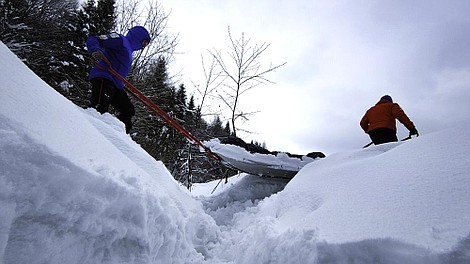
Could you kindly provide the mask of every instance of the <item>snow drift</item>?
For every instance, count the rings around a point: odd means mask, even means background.
[[[241,174],[230,178],[227,184],[223,183],[211,194],[216,182],[198,185],[191,194],[175,182],[162,163],[153,159],[125,134],[123,125],[110,114],[99,115],[94,109],[81,109],[64,98],[36,76],[0,42],[0,263],[310,263],[470,263],[470,157],[469,122],[447,130],[427,134],[406,142],[393,143],[336,154],[308,164],[288,183],[282,181]]]
[[[202,209],[199,203],[181,190],[161,162],[156,161],[146,153],[125,134],[123,125],[107,113],[101,117],[96,111],[80,109],[43,82],[1,44],[0,49],[1,72],[0,105],[0,212],[0,260],[5,263],[186,263],[201,261],[209,241],[216,239],[215,223]]]

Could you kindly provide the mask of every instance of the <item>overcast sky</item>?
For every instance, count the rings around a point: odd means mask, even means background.
[[[206,0],[160,0],[161,5],[169,15],[170,32],[178,33],[180,41],[173,71],[181,71],[185,85],[191,91],[192,82],[202,83],[201,55],[208,49],[226,49],[229,45],[227,31],[228,25],[236,38],[243,32],[255,43],[267,42],[271,45],[263,56],[265,63],[288,63],[267,77],[275,83],[257,87],[240,99],[246,111],[260,110],[245,127],[258,133],[242,137],[245,141],[255,140],[266,143],[268,149],[303,154],[313,151],[321,151],[327,154],[347,150],[360,148],[369,142],[369,137],[360,129],[359,122],[367,109],[376,103],[383,94],[390,94],[414,122],[419,132],[423,134],[442,129],[454,122],[469,122],[470,109],[470,0],[441,0],[346,1],[284,0],[240,0],[236,1]],[[399,137],[407,137],[408,130],[398,123]]]

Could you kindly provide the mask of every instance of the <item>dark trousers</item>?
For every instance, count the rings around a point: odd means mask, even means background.
[[[368,133],[372,141],[375,145],[377,145],[390,142],[397,142],[398,140],[396,133],[396,131],[386,128],[379,128],[369,131]]]
[[[126,133],[130,133],[132,126],[132,118],[135,114],[135,109],[124,89],[117,89],[112,81],[104,78],[94,78],[90,80],[92,87],[92,93],[90,99],[90,107],[95,108],[98,112],[102,113],[108,112],[109,106],[112,105],[119,113],[118,119],[125,124],[126,129]]]

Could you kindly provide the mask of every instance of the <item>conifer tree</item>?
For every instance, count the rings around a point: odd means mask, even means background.
[[[89,54],[85,47],[85,42],[89,36],[109,33],[114,31],[116,22],[115,3],[113,0],[100,0],[96,3],[95,0],[87,0],[78,10],[74,12],[74,17],[69,24],[70,38],[69,42],[73,49],[73,56],[70,56],[70,66],[66,70],[71,88],[67,97],[80,106],[87,107],[89,99],[90,87],[87,77],[93,65]]]
[[[67,27],[70,20],[71,15],[77,7],[77,0],[72,0],[4,0],[0,2],[0,39],[40,77],[49,84],[60,91],[64,80],[65,82],[63,67],[69,63],[68,59],[71,53],[71,47],[68,42],[69,35]]]
[[[185,119],[185,115],[187,110],[187,106],[186,89],[184,85],[185,84],[181,84],[177,90],[176,93],[175,112],[175,116],[178,120],[184,124],[186,120]]]
[[[188,104],[187,108],[185,112],[185,116],[184,118],[187,129],[189,129],[195,133],[197,128],[197,126],[196,126],[199,122],[197,121],[198,115],[195,104],[194,100],[194,96],[191,96],[188,102]],[[195,136],[197,137],[196,133]]]
[[[216,137],[221,137],[226,136],[225,133],[225,131],[222,125],[222,121],[221,121],[219,116],[217,115],[216,115],[213,121],[210,125],[209,127],[209,131],[211,135],[212,136],[218,138]]]
[[[176,173],[178,169],[178,161],[185,142],[183,136],[173,128],[167,124],[159,117],[152,113],[137,101],[135,104],[138,118],[135,118],[133,138],[151,155],[165,164],[169,170]],[[144,79],[139,82],[142,92],[159,107],[180,123],[184,123],[184,110],[186,107],[185,97],[186,99],[185,89],[176,90],[170,83],[168,75],[166,60],[162,55],[155,64],[149,66],[149,70]]]
[[[96,34],[102,34],[112,32],[116,30],[116,18],[117,14],[115,12],[115,0],[98,0],[96,9],[97,13],[97,19],[93,21],[97,30]]]
[[[225,135],[229,136],[234,134],[232,133],[230,128],[230,124],[227,120],[224,130]]]
[[[134,123],[134,132],[132,135],[135,140],[152,156],[158,159],[162,158],[164,154],[161,150],[162,147],[160,143],[161,138],[164,138],[167,130],[164,122],[159,117],[152,114],[143,105],[136,101],[134,104],[136,108],[136,117]],[[156,63],[150,66],[146,76],[140,82],[136,82],[141,91],[152,101],[165,111],[168,111],[168,105],[167,103],[170,99],[171,94],[169,84],[168,76],[165,59],[161,56]]]

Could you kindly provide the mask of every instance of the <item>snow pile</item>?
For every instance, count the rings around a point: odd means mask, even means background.
[[[332,243],[341,243],[364,240],[370,238],[390,238],[421,246],[437,252],[447,251],[461,239],[470,234],[470,164],[468,154],[470,143],[465,132],[470,129],[470,125],[466,124],[459,127],[423,136],[408,142],[387,144],[347,153],[339,153],[304,169],[296,177],[269,207],[279,218],[278,228],[293,226],[297,228],[318,228],[318,237]],[[309,208],[294,202],[300,196],[308,200]]]
[[[313,259],[320,263],[350,263],[352,259],[360,263],[470,263],[470,165],[467,153],[470,149],[470,141],[466,136],[470,124],[464,124],[451,129],[422,136],[406,142],[391,143],[350,152],[338,153],[306,165],[282,191],[261,201],[254,199],[255,204],[245,203],[246,210],[238,210],[229,202],[228,208],[219,205],[220,214],[209,210],[219,224],[229,224],[229,228],[224,229],[222,236],[227,237],[216,250],[219,256],[227,256],[224,261],[233,260],[237,263],[313,263]],[[213,201],[223,201],[233,196],[233,190],[244,189],[247,184],[238,178],[230,188],[219,193],[204,195],[216,197]],[[206,186],[204,190],[211,190]]]
[[[82,110],[65,99],[37,77],[1,43],[0,50],[0,99],[0,263],[200,263],[210,241],[218,238],[214,220],[205,214],[199,203],[182,191],[163,165],[148,155],[124,133],[124,126],[108,113],[102,116],[93,110]]]
[[[0,263],[275,263],[470,263],[470,140],[468,136],[470,122],[448,130],[424,135],[409,141],[382,145],[334,155],[306,164],[291,182],[242,174],[229,178],[228,182],[214,182],[196,185],[191,194],[176,183],[162,163],[153,159],[125,134],[123,125],[109,114],[100,115],[95,110],[78,108],[41,81],[4,46],[0,43]]]

